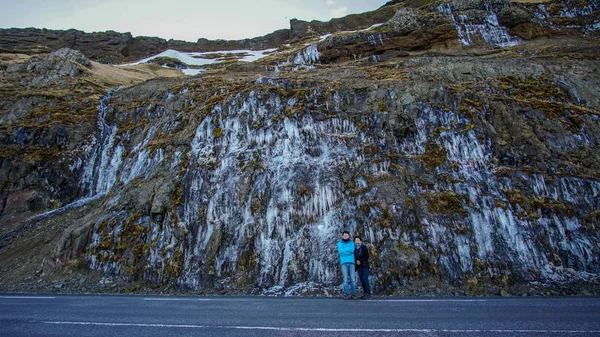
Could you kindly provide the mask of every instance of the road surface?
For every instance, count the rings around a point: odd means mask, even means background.
[[[363,336],[367,335],[392,336],[600,336],[600,298],[588,297],[520,298],[415,298],[375,299],[368,301],[348,301],[326,298],[210,297],[109,296],[103,295],[67,296],[57,295],[0,295],[0,336]]]

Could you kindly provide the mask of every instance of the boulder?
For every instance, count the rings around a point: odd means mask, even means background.
[[[79,51],[66,48],[63,48],[51,53],[48,58],[51,60],[55,59],[59,59],[66,60],[78,63],[86,67],[90,68],[92,65],[91,61],[87,58],[86,58],[84,54]]]

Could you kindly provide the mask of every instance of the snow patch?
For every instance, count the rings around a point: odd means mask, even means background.
[[[276,48],[257,51],[249,50],[233,50],[225,51],[203,52],[182,52],[175,50],[169,49],[160,53],[133,63],[122,64],[119,66],[131,66],[146,63],[158,58],[169,58],[178,60],[187,66],[181,70],[187,75],[195,75],[201,72],[203,70],[197,67],[202,67],[223,62],[227,60],[234,59],[245,62],[253,62],[265,57],[277,50]]]

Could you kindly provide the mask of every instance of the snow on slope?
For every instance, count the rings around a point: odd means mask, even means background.
[[[386,23],[377,23],[379,24],[375,24],[367,28],[359,30],[349,31],[341,31],[335,34],[344,34],[361,32],[368,31],[375,28],[379,27],[385,24]],[[320,36],[320,41],[322,41],[333,35],[332,33],[330,33]]]
[[[176,59],[191,68],[181,69],[186,75],[194,75],[203,70],[198,68],[203,66],[220,63],[226,60],[236,59],[240,61],[249,62],[253,62],[269,55],[277,49],[268,49],[259,51],[247,50],[213,51],[215,52],[182,52],[170,49],[158,54],[133,63],[123,64],[120,66],[131,66],[146,63],[157,58],[169,58]]]

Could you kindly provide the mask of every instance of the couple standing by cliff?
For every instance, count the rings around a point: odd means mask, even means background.
[[[368,280],[369,270],[369,249],[363,244],[360,236],[355,236],[353,241],[350,240],[350,232],[344,231],[341,239],[338,243],[338,250],[340,257],[340,261],[343,277],[344,299],[357,299],[356,292],[356,275],[357,273],[362,286],[364,294],[360,299],[370,299],[371,295],[369,279]]]

